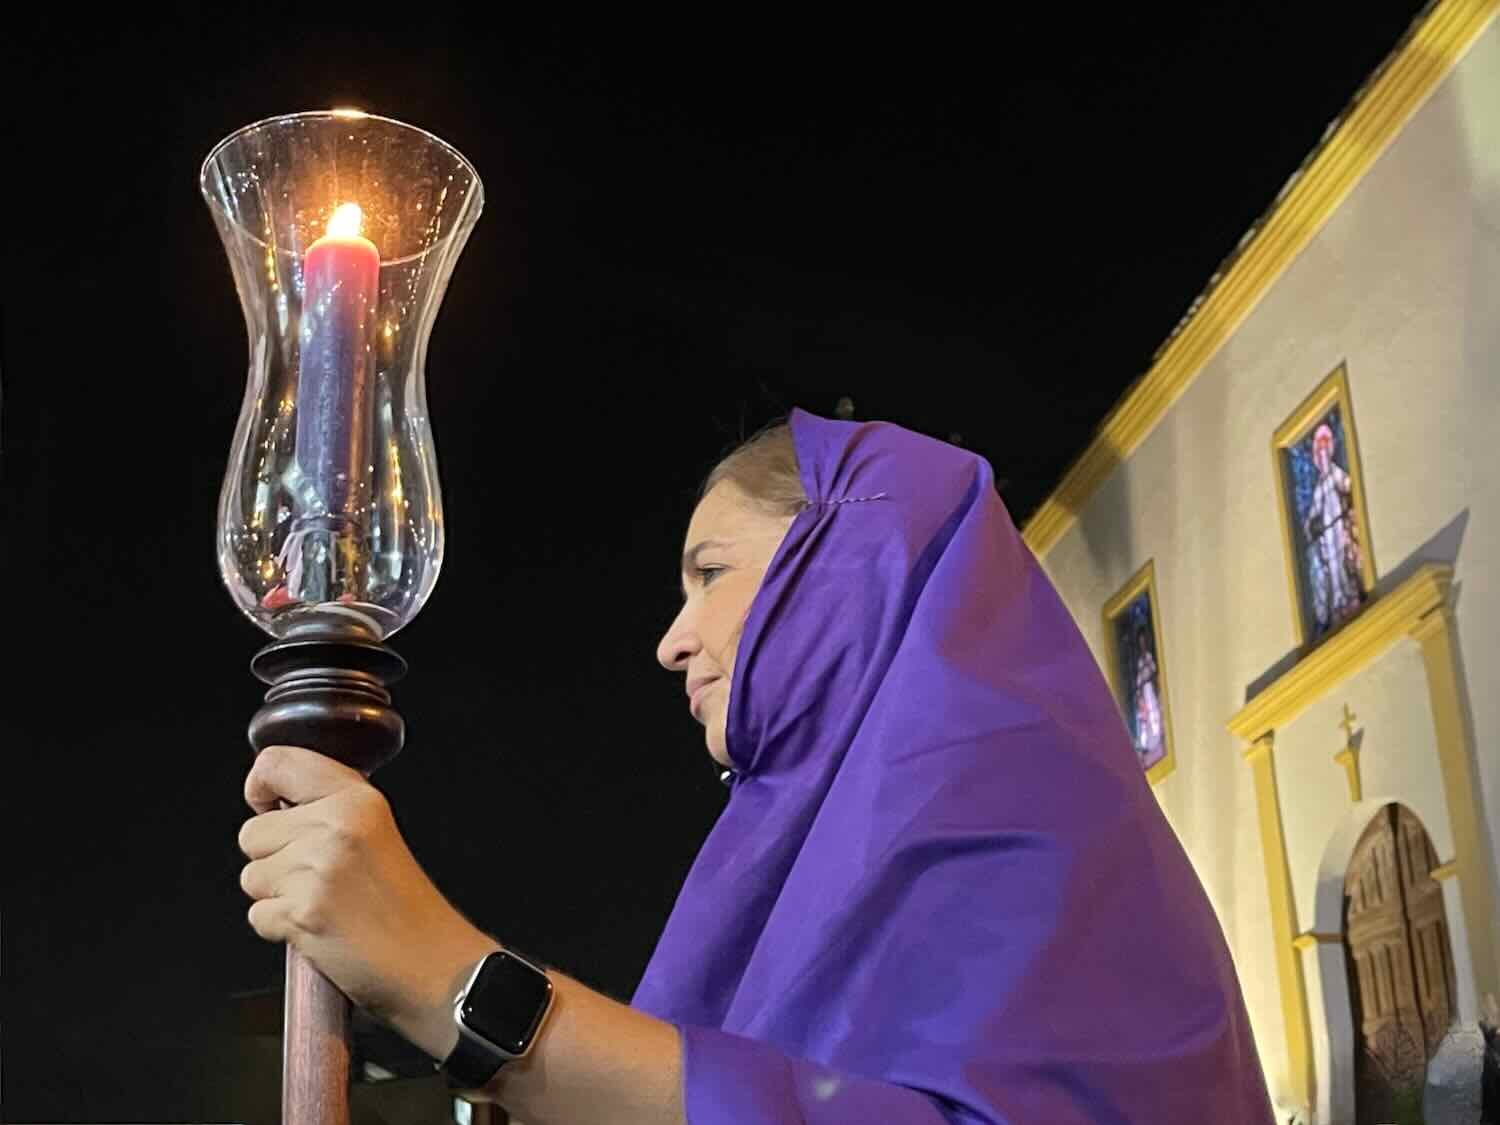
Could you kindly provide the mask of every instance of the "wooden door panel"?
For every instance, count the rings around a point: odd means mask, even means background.
[[[1431,876],[1438,856],[1419,820],[1401,805],[1388,805],[1374,817],[1354,849],[1345,881],[1345,937],[1352,1006],[1360,1041],[1356,1060],[1356,1111],[1358,1123],[1401,1122],[1418,1113],[1426,1063],[1450,1025],[1456,991],[1441,887]]]

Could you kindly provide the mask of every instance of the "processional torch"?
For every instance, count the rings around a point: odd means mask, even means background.
[[[400,751],[405,730],[387,689],[407,668],[385,641],[418,613],[437,581],[444,547],[444,524],[423,372],[430,330],[458,255],[483,207],[483,188],[471,164],[444,141],[409,125],[356,111],[334,110],[277,117],[246,126],[216,145],[202,166],[200,186],[227,251],[248,329],[249,375],[217,509],[217,555],[221,575],[237,607],[273,639],[253,657],[252,670],[270,688],[248,727],[252,748],[283,744],[312,747],[367,775]],[[349,1000],[288,946],[284,997],[283,1120],[288,1125],[348,1125]]]

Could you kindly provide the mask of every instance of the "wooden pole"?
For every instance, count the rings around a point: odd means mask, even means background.
[[[350,1044],[349,1039],[350,1004],[346,997],[304,957],[288,945],[286,952],[286,969],[283,1032],[282,1122],[286,1125],[349,1125]]]
[[[257,752],[271,745],[301,746],[321,752],[367,775],[394,756],[404,743],[404,722],[391,705],[387,685],[402,677],[407,667],[400,656],[382,644],[377,632],[350,615],[324,617],[313,613],[255,656],[251,670],[271,687],[249,726],[249,741]],[[349,1125],[350,1037],[350,1003],[340,990],[294,949],[288,946],[284,989],[282,1125]]]

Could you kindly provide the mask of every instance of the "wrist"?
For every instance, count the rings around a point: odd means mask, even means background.
[[[392,1026],[410,1042],[438,1062],[443,1061],[452,1051],[460,1033],[454,1017],[455,999],[477,965],[488,955],[502,949],[501,943],[476,931],[440,954],[427,958],[423,980],[409,1005],[391,1019]]]

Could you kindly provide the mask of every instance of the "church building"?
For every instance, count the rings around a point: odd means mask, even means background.
[[[1145,774],[1207,888],[1228,937],[1279,1119],[1347,1125],[1417,1120],[1427,1061],[1454,1022],[1473,1024],[1500,993],[1497,845],[1500,835],[1500,23],[1490,0],[1439,0],[1424,13],[1229,258],[1024,531],[1110,677]]]

